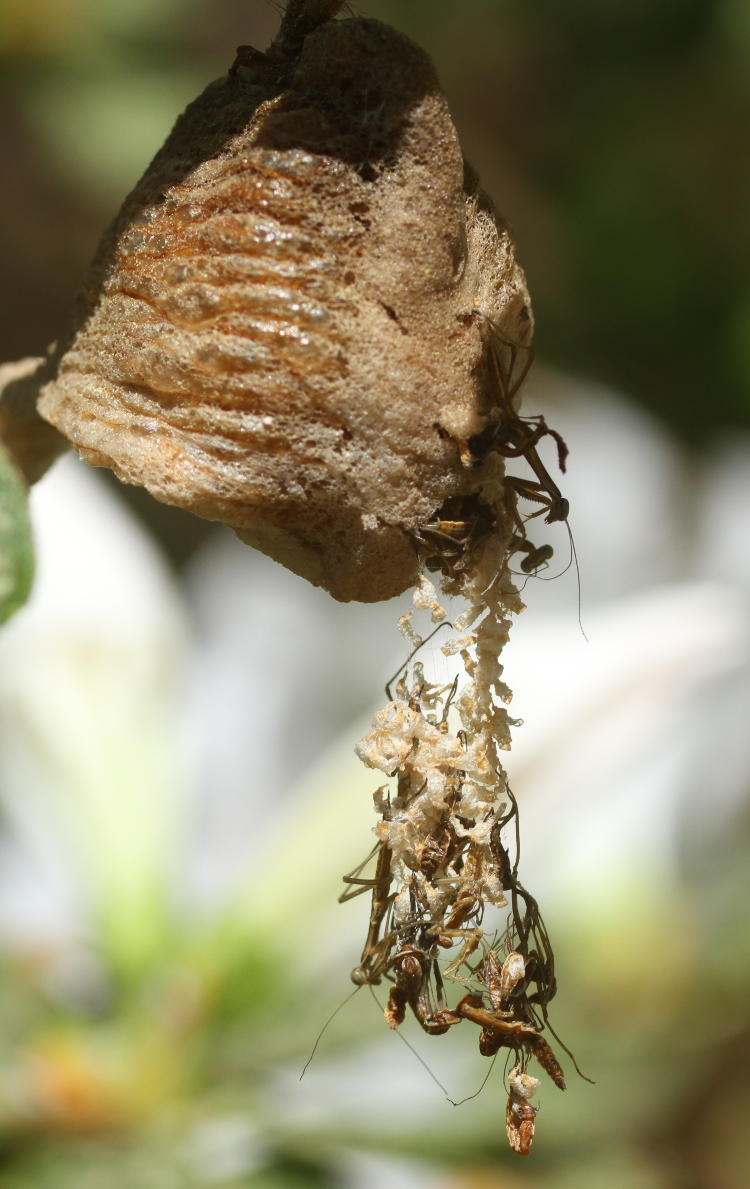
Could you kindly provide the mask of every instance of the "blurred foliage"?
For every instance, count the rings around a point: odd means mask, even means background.
[[[0,449],[0,624],[8,619],[13,612],[24,603],[30,592],[33,575],[33,548],[27,502],[27,487],[5,450]]]
[[[564,0],[485,2],[434,5],[423,1],[408,5],[408,31],[418,37],[431,27],[430,42],[461,118],[464,96],[470,93],[472,154],[481,162],[485,183],[516,230],[537,314],[539,350],[550,362],[614,384],[651,407],[681,435],[704,444],[723,426],[748,422],[750,411],[750,321],[748,314],[750,159],[746,151],[746,131],[750,117],[750,20],[743,0]],[[393,2],[382,6],[395,23],[404,23],[404,7]]]

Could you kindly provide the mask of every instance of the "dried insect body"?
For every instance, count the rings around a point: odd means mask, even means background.
[[[122,481],[145,486],[156,498],[228,524],[245,540],[343,600],[377,601],[402,592],[418,579],[420,534],[465,537],[483,530],[477,509],[485,462],[473,469],[462,462],[460,445],[481,431],[496,380],[482,362],[486,349],[481,327],[471,312],[477,300],[507,338],[525,342],[531,333],[526,286],[509,233],[463,160],[459,141],[431,62],[419,47],[379,22],[363,19],[332,20],[343,0],[289,0],[280,35],[265,54],[243,46],[230,70],[191,104],[126,202],[97,254],[71,332],[54,354],[39,408],[89,463],[111,467]],[[442,516],[467,525],[434,527],[435,509],[467,500],[467,512]],[[464,554],[460,540],[453,550],[456,565]]]
[[[507,1077],[507,1081],[510,1092],[516,1097],[524,1100],[528,1100],[534,1096],[538,1091],[541,1083],[538,1079],[530,1075],[523,1069],[516,1064],[510,1071]]]
[[[361,879],[361,872],[367,864],[367,859],[350,874],[344,876],[344,882],[354,887],[354,891],[347,891],[340,896],[340,902],[344,902],[372,888],[371,912],[368,932],[362,954],[360,965],[351,971],[352,981],[359,985],[371,985],[379,983],[388,964],[392,940],[390,933],[381,938],[381,933],[392,903],[392,897],[390,893],[392,856],[387,846],[380,842],[375,849],[377,860],[375,876],[371,879]]]
[[[424,919],[418,903],[418,895],[414,881],[406,880],[394,903],[393,919],[397,949],[392,963],[394,983],[385,1012],[386,1020],[393,1029],[403,1021],[407,1004],[425,1031],[432,1034],[445,1033],[450,1025],[439,1020],[439,1014],[444,1009],[443,986],[436,955],[437,951],[436,941]]]
[[[489,949],[484,960],[481,974],[493,1011],[507,1011],[514,992],[525,977],[526,965],[523,955],[514,951],[505,958],[501,965],[494,950]]]
[[[506,1130],[509,1144],[513,1151],[522,1156],[529,1155],[535,1131],[535,1120],[538,1108],[534,1107],[529,1100],[537,1092],[540,1082],[522,1071],[515,1065],[508,1075],[508,1095],[506,1113]]]

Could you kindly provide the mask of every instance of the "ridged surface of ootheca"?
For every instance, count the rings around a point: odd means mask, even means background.
[[[528,298],[510,237],[464,167],[456,133],[430,63],[420,48],[376,21],[330,21],[308,37],[299,57],[279,76],[260,59],[213,84],[188,108],[104,239],[81,302],[75,330],[56,356],[57,375],[43,391],[39,409],[92,464],[110,466],[122,480],[144,486],[157,498],[231,525],[242,538],[341,599],[379,600],[401,592],[415,579],[417,564],[412,534],[447,498],[475,490],[482,475],[462,464],[458,444],[484,427],[493,388],[478,308],[513,342],[530,341]]]

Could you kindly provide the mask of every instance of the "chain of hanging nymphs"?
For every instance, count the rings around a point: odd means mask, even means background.
[[[501,753],[510,746],[509,690],[502,680],[501,651],[507,641],[512,616],[522,609],[510,563],[519,555],[522,575],[532,574],[548,563],[553,550],[528,540],[526,522],[544,513],[545,522],[567,521],[568,505],[539,457],[536,444],[547,434],[556,442],[559,465],[564,470],[568,447],[542,417],[520,417],[513,403],[530,364],[532,353],[504,340],[495,326],[485,320],[486,341],[497,394],[493,417],[478,437],[460,445],[468,465],[482,465],[482,483],[471,496],[449,501],[417,535],[424,570],[441,571],[444,592],[462,596],[468,607],[453,625],[457,633],[441,650],[447,655],[460,655],[467,678],[442,685],[428,680],[416,655],[424,642],[405,615],[400,625],[412,649],[369,733],[357,747],[362,760],[391,779],[375,793],[377,843],[368,857],[346,877],[342,900],[371,891],[369,926],[359,965],[351,973],[356,985],[391,983],[385,1018],[396,1029],[409,1008],[425,1032],[439,1035],[466,1018],[480,1026],[479,1051],[490,1056],[505,1046],[517,1055],[509,1083],[507,1123],[510,1144],[523,1155],[528,1151],[535,1110],[528,1101],[539,1082],[525,1073],[533,1055],[560,1088],[565,1088],[562,1068],[542,1033],[549,1025],[548,1006],[556,991],[553,950],[536,901],[518,877],[519,810],[501,763]],[[446,614],[424,572],[413,603],[440,625]],[[508,908],[506,926],[498,942],[482,930],[485,907]],[[523,456],[534,474],[534,479],[505,475],[505,460]],[[446,982],[459,982],[467,993],[451,1008],[446,999]],[[535,510],[524,517],[518,504],[528,500]]]

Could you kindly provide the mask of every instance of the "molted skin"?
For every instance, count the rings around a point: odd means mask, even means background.
[[[413,534],[448,498],[477,490],[483,472],[462,466],[458,444],[484,428],[493,388],[476,309],[493,319],[506,339],[527,344],[532,336],[528,296],[509,234],[465,167],[455,129],[429,59],[416,45],[376,21],[329,21],[307,37],[298,56],[281,66],[261,56],[212,84],[185,112],[104,239],[80,304],[75,328],[55,358],[56,377],[44,388],[38,409],[91,464],[110,466],[123,481],[144,486],[157,498],[231,525],[243,539],[342,600],[376,601],[396,595],[414,582],[418,567]]]

